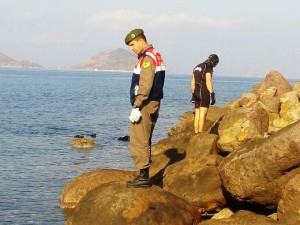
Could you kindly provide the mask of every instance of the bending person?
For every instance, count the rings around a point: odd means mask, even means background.
[[[216,101],[215,96],[212,80],[213,72],[213,68],[219,63],[219,59],[217,55],[211,54],[206,61],[202,63],[197,65],[193,70],[192,78],[190,84],[192,95],[192,99],[191,101],[195,103],[194,129],[195,134],[200,133],[204,131],[205,122],[208,109],[210,104],[214,105]]]

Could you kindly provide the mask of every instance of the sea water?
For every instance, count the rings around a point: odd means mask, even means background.
[[[0,71],[0,201],[0,225],[18,225],[41,224],[62,225],[65,221],[64,215],[60,208],[60,197],[65,184],[81,174],[93,170],[103,168],[130,170],[135,170],[131,160],[127,142],[118,141],[118,138],[128,135],[129,121],[128,117],[130,113],[129,92],[131,73],[75,71],[28,69],[2,69]],[[189,102],[191,96],[189,88],[190,76],[183,74],[166,76],[164,92],[164,98],[161,103],[160,116],[153,134],[153,143],[167,137],[168,130],[179,121],[180,114],[193,110],[194,105]],[[227,103],[240,97],[243,92],[251,92],[252,86],[262,79],[256,78],[244,78],[214,75],[213,80],[217,101],[216,106],[223,106]],[[78,134],[88,135],[93,133],[97,134],[95,140],[100,145],[92,150],[74,150],[67,144]]]

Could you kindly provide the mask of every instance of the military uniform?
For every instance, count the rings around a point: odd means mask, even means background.
[[[132,105],[139,108],[141,112],[141,119],[139,122],[130,124],[130,148],[133,161],[137,169],[142,169],[150,167],[151,153],[151,140],[154,127],[158,118],[160,106],[160,101],[163,97],[163,88],[165,76],[165,70],[162,59],[159,53],[154,49],[152,45],[148,45],[138,57],[138,60],[134,68],[134,69],[130,91]]]
[[[160,101],[163,97],[163,89],[165,77],[165,70],[162,57],[153,47],[147,43],[146,38],[142,29],[135,29],[129,32],[125,38],[125,43],[130,46],[134,52],[138,54],[138,59],[136,64],[135,64],[131,82],[130,93],[130,100],[132,107],[131,113],[129,117],[130,121],[130,149],[133,162],[136,168],[140,170],[140,174],[132,180],[126,182],[126,187],[133,188],[141,188],[139,187],[147,188],[151,186],[151,183],[149,177],[149,170],[151,159],[151,141],[153,130],[159,115]],[[136,41],[133,40],[139,37],[141,38]]]

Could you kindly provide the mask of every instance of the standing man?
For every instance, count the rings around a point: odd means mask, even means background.
[[[136,178],[126,183],[126,186],[130,188],[135,188],[142,187],[146,188],[151,186],[149,176],[149,170],[151,159],[151,141],[153,130],[159,115],[160,101],[163,97],[163,89],[165,77],[165,68],[163,64],[163,60],[159,52],[154,49],[152,45],[148,44],[146,37],[142,29],[135,29],[130,31],[125,38],[125,42],[138,57],[137,63],[135,64],[131,82],[130,93],[130,99],[132,107],[131,113],[129,117],[130,121],[130,149],[133,162],[135,166],[140,172]]]

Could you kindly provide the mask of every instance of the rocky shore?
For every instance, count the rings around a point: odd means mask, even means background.
[[[300,225],[300,81],[292,85],[277,71],[271,71],[262,82],[254,85],[251,93],[245,93],[238,99],[222,107],[210,107],[208,114],[205,128],[206,132],[194,135],[193,130],[193,112],[184,112],[180,117],[180,122],[170,129],[167,138],[160,141],[152,146],[152,163],[150,169],[150,173],[152,185],[151,189],[131,189],[125,187],[125,182],[136,176],[138,172],[105,169],[101,169],[82,174],[64,186],[61,196],[61,208],[68,212],[66,225],[194,225],[231,225],[235,224],[244,225],[272,225]]]

